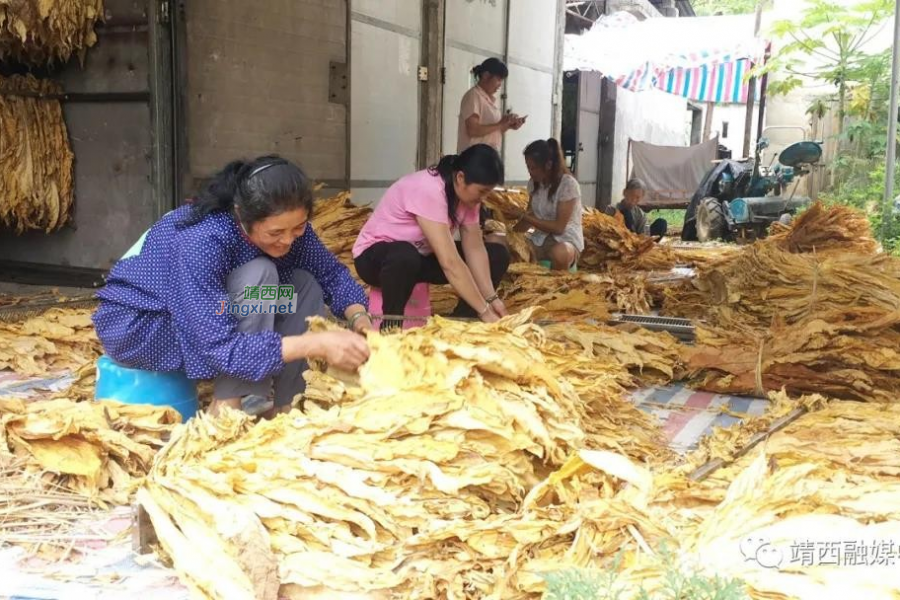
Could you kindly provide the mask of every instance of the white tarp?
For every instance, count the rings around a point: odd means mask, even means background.
[[[704,68],[709,69],[719,65],[758,62],[764,55],[766,42],[754,34],[755,15],[741,15],[687,18],[652,18],[641,21],[628,12],[618,12],[601,18],[589,30],[580,35],[566,35],[564,68],[568,70],[597,71],[629,90],[638,91],[664,87],[662,82],[672,71]]]
[[[717,154],[718,136],[700,144],[686,147],[660,146],[644,142],[630,141],[630,150],[632,166],[631,177],[639,177],[648,188],[642,205],[655,206],[662,206],[688,202],[705,175],[712,167]]]

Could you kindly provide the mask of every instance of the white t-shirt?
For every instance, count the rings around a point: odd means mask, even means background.
[[[582,223],[583,207],[581,200],[580,187],[576,179],[571,174],[564,174],[554,194],[549,197],[549,188],[543,185],[535,191],[534,181],[529,181],[527,189],[531,197],[531,210],[538,219],[552,221],[556,219],[558,202],[562,201],[575,200],[575,206],[563,233],[552,237],[558,242],[570,242],[578,252],[582,252],[584,248],[583,227]],[[531,241],[538,246],[543,244],[548,234],[537,230],[531,234]]]

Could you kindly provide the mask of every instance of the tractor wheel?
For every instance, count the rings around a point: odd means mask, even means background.
[[[701,242],[720,240],[725,238],[727,227],[727,223],[724,204],[714,197],[706,197],[700,201],[697,211],[696,225],[697,231],[697,239]]]

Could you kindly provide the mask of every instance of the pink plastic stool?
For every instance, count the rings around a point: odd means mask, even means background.
[[[404,309],[403,315],[413,317],[428,317],[432,316],[430,297],[430,289],[429,284],[423,282],[415,285],[411,295]],[[369,292],[369,310],[371,314],[377,315],[383,313],[383,299],[381,289],[372,287]],[[419,319],[403,321],[403,329],[408,329],[424,325],[424,321]],[[375,328],[380,327],[381,320],[377,319],[372,322]]]

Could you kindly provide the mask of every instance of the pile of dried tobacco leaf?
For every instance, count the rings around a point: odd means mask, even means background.
[[[351,251],[360,231],[372,213],[372,209],[367,206],[357,206],[351,202],[351,193],[344,191],[332,197],[317,200],[314,207],[312,225],[317,235],[323,243],[341,262],[355,273],[352,255]]]
[[[793,394],[817,393],[834,398],[880,402],[896,402],[900,394],[900,312],[852,306],[842,309],[819,313],[813,318],[789,325],[777,323],[768,329],[756,329],[734,323],[722,328],[697,328],[695,345],[682,349],[689,382],[701,389],[721,393],[764,396],[766,392],[784,389]]]
[[[702,319],[716,326],[729,327],[734,324],[765,328],[778,320],[791,324],[800,322],[836,311],[875,307],[888,311],[900,309],[900,260],[884,254],[874,255],[844,252],[795,254],[783,251],[773,244],[757,243],[735,256],[700,271],[693,281],[666,291],[664,310],[666,314]]]
[[[774,222],[770,228],[770,235],[764,243],[773,244],[786,252],[797,253],[850,252],[860,254],[874,254],[878,249],[878,245],[872,235],[869,221],[865,214],[858,210],[847,206],[837,205],[826,208],[821,202],[816,202],[788,226]]]
[[[128,405],[110,401],[76,402],[65,399],[28,401],[12,398],[0,399],[0,457],[24,459],[26,472],[46,473],[50,484],[68,489],[96,501],[126,505],[133,490],[134,480],[145,475],[149,469],[155,452],[166,442],[174,425],[180,422],[180,416],[172,408],[143,405]]]
[[[510,266],[508,273],[509,283],[503,282],[499,294],[509,310],[515,312],[532,307],[540,307],[549,319],[560,320],[593,318],[599,321],[607,320],[612,312],[623,312],[637,314],[644,314],[650,312],[650,299],[644,278],[637,276],[627,276],[619,274],[561,273],[532,264],[517,263]]]
[[[83,60],[85,50],[95,44],[98,39],[93,29],[97,21],[103,19],[103,0],[5,0],[0,3],[0,56],[3,60],[41,66],[54,62],[65,63],[74,53]]]
[[[160,452],[139,498],[150,515],[163,547],[184,579],[201,598],[271,598],[327,591],[375,593],[388,590],[405,598],[482,597],[510,586],[517,559],[510,554],[521,543],[535,549],[518,556],[544,564],[544,555],[559,561],[574,541],[580,556],[621,543],[621,528],[590,531],[591,523],[565,525],[573,514],[571,507],[537,507],[537,498],[550,490],[529,493],[551,470],[564,465],[573,476],[582,468],[566,459],[593,437],[582,432],[588,405],[600,403],[621,421],[609,423],[594,443],[610,448],[626,444],[640,461],[660,454],[651,441],[658,429],[642,414],[616,410],[628,403],[620,398],[602,398],[598,390],[621,390],[614,376],[623,377],[621,365],[610,366],[611,380],[599,381],[587,355],[572,361],[598,392],[592,399],[581,398],[558,370],[568,351],[560,344],[546,341],[543,330],[527,322],[528,314],[491,325],[432,320],[426,327],[386,336],[371,335],[372,356],[357,378],[309,372],[307,413],[297,412],[251,426],[247,418],[231,411],[219,420],[194,419]],[[584,457],[621,466],[616,476],[629,477],[628,459],[601,451]],[[537,591],[541,586],[539,576],[531,574],[515,587]],[[596,478],[610,493],[617,485],[606,475]],[[565,502],[574,506],[580,495],[573,489]],[[537,545],[557,535],[557,545]],[[644,438],[649,447],[636,446]]]
[[[601,212],[593,210],[586,210],[583,217],[585,247],[579,263],[581,267],[599,270],[622,268],[637,270],[665,270],[673,268],[677,262],[675,254],[671,249],[657,244],[652,238],[632,233],[614,218]]]
[[[95,361],[101,353],[101,346],[92,325],[90,309],[69,309],[55,308],[20,322],[0,323],[0,369],[10,369],[22,375],[39,375],[59,370],[77,370]]]
[[[13,75],[9,77],[0,77],[0,226],[11,229],[18,233],[30,230],[39,230],[47,233],[58,230],[70,219],[73,201],[73,154],[71,150],[59,100],[19,96],[15,94],[58,94],[61,88],[55,82],[37,79],[30,75]]]
[[[666,291],[664,310],[666,314],[702,319],[715,326],[730,327],[734,324],[765,328],[777,321],[793,324],[841,310],[875,307],[887,311],[900,310],[900,260],[875,252],[877,247],[865,216],[850,208],[838,206],[827,209],[816,203],[790,226],[740,252],[701,268],[693,281]]]

